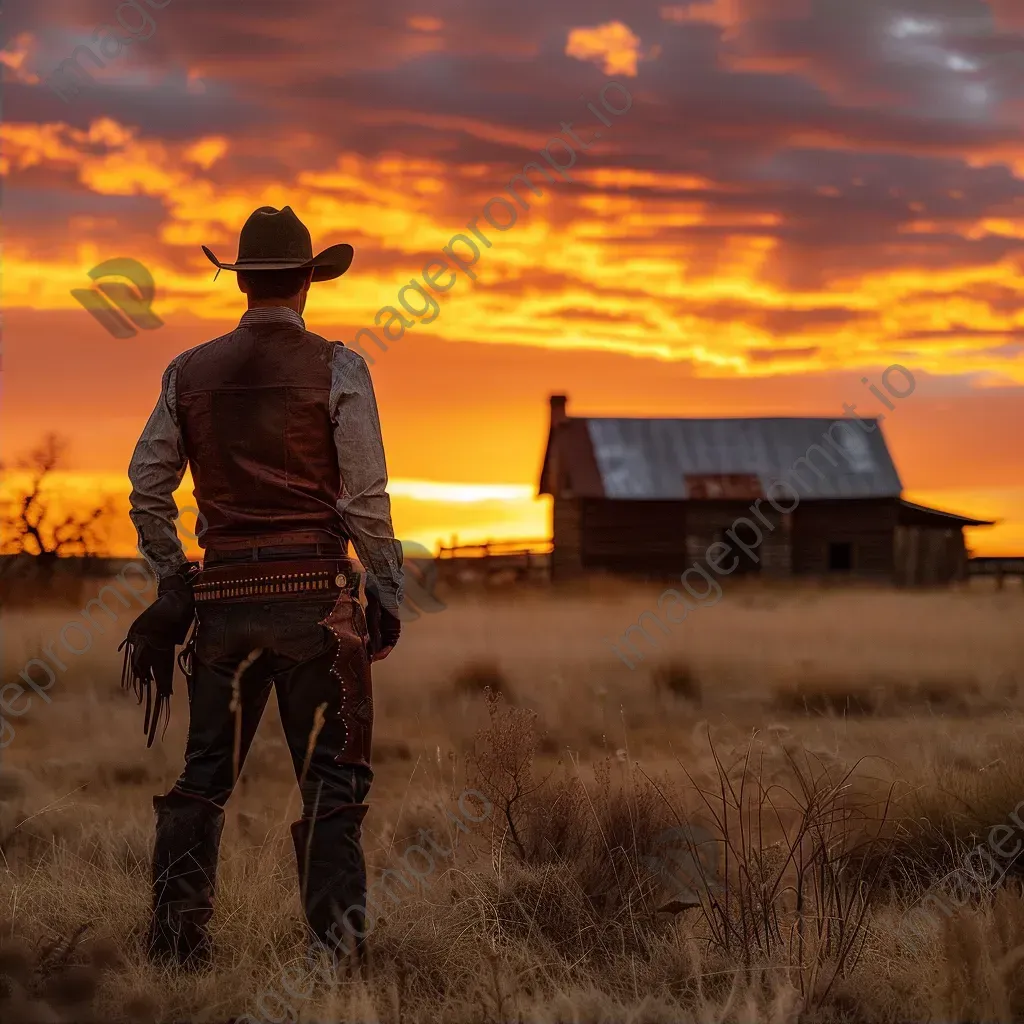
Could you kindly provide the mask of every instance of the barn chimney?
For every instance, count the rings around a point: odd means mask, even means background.
[[[567,402],[568,400],[566,395],[550,395],[550,428],[553,430],[568,419],[567,408]]]

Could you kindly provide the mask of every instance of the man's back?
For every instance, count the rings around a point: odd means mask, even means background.
[[[234,331],[175,357],[164,374],[161,398],[144,430],[130,466],[132,518],[139,532],[142,551],[163,577],[185,561],[179,543],[166,529],[177,513],[172,494],[190,464],[200,516],[199,543],[206,551],[329,541],[343,549],[350,539],[368,574],[367,582],[392,612],[401,603],[401,549],[393,535],[383,445],[373,386],[364,360],[357,353],[306,330],[303,318],[293,309],[279,306],[247,310]]]
[[[273,535],[282,543],[295,542],[295,534],[319,534],[344,539],[336,506],[340,491],[340,477],[332,421],[331,398],[334,361],[353,357],[337,346],[291,322],[276,320],[244,321],[244,327],[183,354],[177,361],[176,410],[195,485],[199,509],[206,522],[204,542],[207,547],[233,546],[254,536]]]

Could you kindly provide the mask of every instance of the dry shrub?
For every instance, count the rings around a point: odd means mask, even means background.
[[[496,694],[500,694],[508,700],[514,700],[513,689],[507,677],[497,662],[492,660],[476,660],[466,664],[457,671],[453,679],[453,689],[456,694],[462,696],[484,696],[488,690]]]
[[[383,764],[396,761],[407,762],[412,759],[412,751],[410,745],[403,740],[375,739],[373,743],[372,757],[375,764]]]
[[[885,882],[896,892],[915,901],[933,887],[945,888],[949,878],[967,865],[972,854],[980,847],[996,862],[1001,874],[993,886],[983,885],[991,897],[1006,881],[1024,876],[1024,854],[1002,858],[989,841],[994,828],[1004,825],[1013,830],[1012,836],[1004,831],[995,834],[1002,847],[1014,849],[1024,834],[1024,817],[1024,754],[1016,742],[999,744],[985,751],[985,763],[975,763],[956,756],[923,765],[921,784],[913,786],[898,802],[900,814],[893,830],[893,857],[888,861]]]
[[[876,713],[880,702],[878,693],[865,683],[859,683],[839,677],[825,677],[793,683],[784,682],[776,688],[772,702],[773,709],[781,713],[832,715],[869,715]]]
[[[906,708],[924,707],[931,710],[963,713],[970,710],[972,699],[978,695],[980,688],[975,678],[927,676],[912,682],[894,681],[888,691],[890,698],[883,706],[885,710],[895,713]]]
[[[111,956],[109,948],[103,943],[87,953],[80,949],[80,941],[89,926],[83,925],[66,939],[59,939],[34,947],[12,936],[13,930],[9,925],[0,929],[0,976],[0,1020],[29,1024],[60,1024],[65,1021],[84,1024],[101,1019],[93,1005],[102,968],[120,965],[119,958]]]
[[[917,930],[917,938],[926,940],[923,955],[920,941],[913,950],[917,954],[894,979],[898,986],[908,990],[906,1003],[912,1000],[917,1004],[915,1014],[905,1013],[905,1019],[1014,1023],[1024,1019],[1024,972],[1020,969],[1024,956],[1024,903],[1019,892],[1003,890],[982,906],[965,906],[944,914],[933,908],[923,918],[924,931]],[[926,981],[923,987],[912,983]]]
[[[891,812],[892,786],[881,802],[855,798],[854,780],[861,764],[846,768],[804,750],[784,749],[785,772],[766,772],[762,754],[753,764],[753,746],[728,766],[708,737],[716,773],[708,786],[693,781],[724,845],[724,873],[717,883],[699,888],[702,914],[715,946],[750,971],[782,962],[808,1008],[824,1005],[836,981],[854,970],[867,944],[872,908],[881,902],[887,859],[893,846],[884,828]],[[693,848],[695,861],[701,852]]]
[[[674,661],[658,665],[651,670],[651,682],[656,694],[666,693],[675,698],[689,701],[697,706],[701,704],[702,690],[700,681],[694,669],[688,662]]]
[[[708,786],[691,779],[712,823],[714,853],[711,857],[675,808],[671,790],[629,767],[603,762],[589,786],[574,765],[540,775],[534,760],[541,736],[535,715],[488,695],[489,725],[479,733],[469,764],[469,781],[493,803],[491,846],[494,874],[473,876],[473,902],[483,903],[494,941],[501,950],[526,942],[551,948],[551,956],[615,972],[627,957],[649,960],[664,941],[666,922],[657,912],[650,860],[666,827],[691,839],[689,864],[698,870],[697,901],[661,908],[680,912],[688,906],[700,906],[688,925],[722,967],[720,978],[725,988],[752,983],[761,973],[780,970],[805,1007],[820,1009],[828,1005],[836,982],[852,974],[864,952],[873,911],[882,897],[890,793],[874,797],[866,780],[854,779],[861,766],[846,768],[802,751],[786,751],[782,770],[774,772],[751,760],[751,750],[728,766],[712,744],[714,774]]]
[[[383,869],[392,865],[410,846],[423,842],[419,836],[421,831],[426,831],[438,842],[449,849],[462,853],[466,849],[465,833],[460,830],[457,822],[461,820],[460,811],[451,809],[452,801],[439,791],[430,799],[423,797],[415,797],[402,804],[396,817],[377,822],[375,815],[374,833],[378,840],[379,850],[368,855],[370,861]]]
[[[491,855],[497,869],[493,877],[480,880],[504,941],[536,935],[569,955],[605,960],[622,955],[624,948],[645,954],[655,926],[649,860],[659,832],[679,821],[668,802],[648,780],[627,770],[616,781],[613,761],[597,764],[594,783],[589,789],[575,766],[559,762],[558,768],[539,777],[534,760],[543,739],[534,712],[505,705],[496,694],[487,694],[488,726],[479,732],[468,765],[468,782],[491,801]]]
[[[773,709],[782,713],[848,716],[875,715],[895,715],[914,711],[964,713],[970,710],[972,699],[980,692],[976,679],[957,676],[944,677],[935,675],[909,681],[903,678],[873,675],[852,679],[842,675],[815,673],[812,678],[785,679],[776,686],[772,702]]]

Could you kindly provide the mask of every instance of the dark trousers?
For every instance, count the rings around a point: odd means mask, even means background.
[[[300,785],[304,818],[323,816],[342,805],[363,803],[373,776],[368,769],[335,761],[345,743],[345,727],[338,714],[342,689],[330,670],[337,641],[320,623],[332,610],[335,601],[332,600],[218,603],[199,606],[189,699],[190,719],[185,768],[175,787],[181,793],[202,797],[223,807],[236,783],[270,695],[274,689],[296,778]]]
[[[223,809],[239,776],[272,689],[276,696],[294,772],[302,796],[302,818],[292,826],[303,905],[312,936],[323,945],[336,948],[343,939],[338,923],[351,940],[349,952],[360,952],[366,883],[360,826],[373,774],[367,766],[338,761],[345,744],[345,725],[339,713],[343,690],[331,670],[339,640],[321,623],[335,606],[335,600],[314,599],[199,604],[189,694],[190,721],[184,771],[170,793],[156,800],[157,830],[154,858],[154,918],[150,936],[150,955],[169,956],[181,962],[210,958],[206,926],[210,918]]]

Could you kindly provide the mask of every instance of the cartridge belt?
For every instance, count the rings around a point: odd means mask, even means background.
[[[221,565],[202,570],[192,584],[196,603],[215,601],[240,601],[258,599],[307,599],[312,596],[321,596],[328,600],[346,591],[354,595],[358,594],[361,576],[361,572],[349,558],[327,559],[318,559],[272,562],[246,562],[235,565]]]

